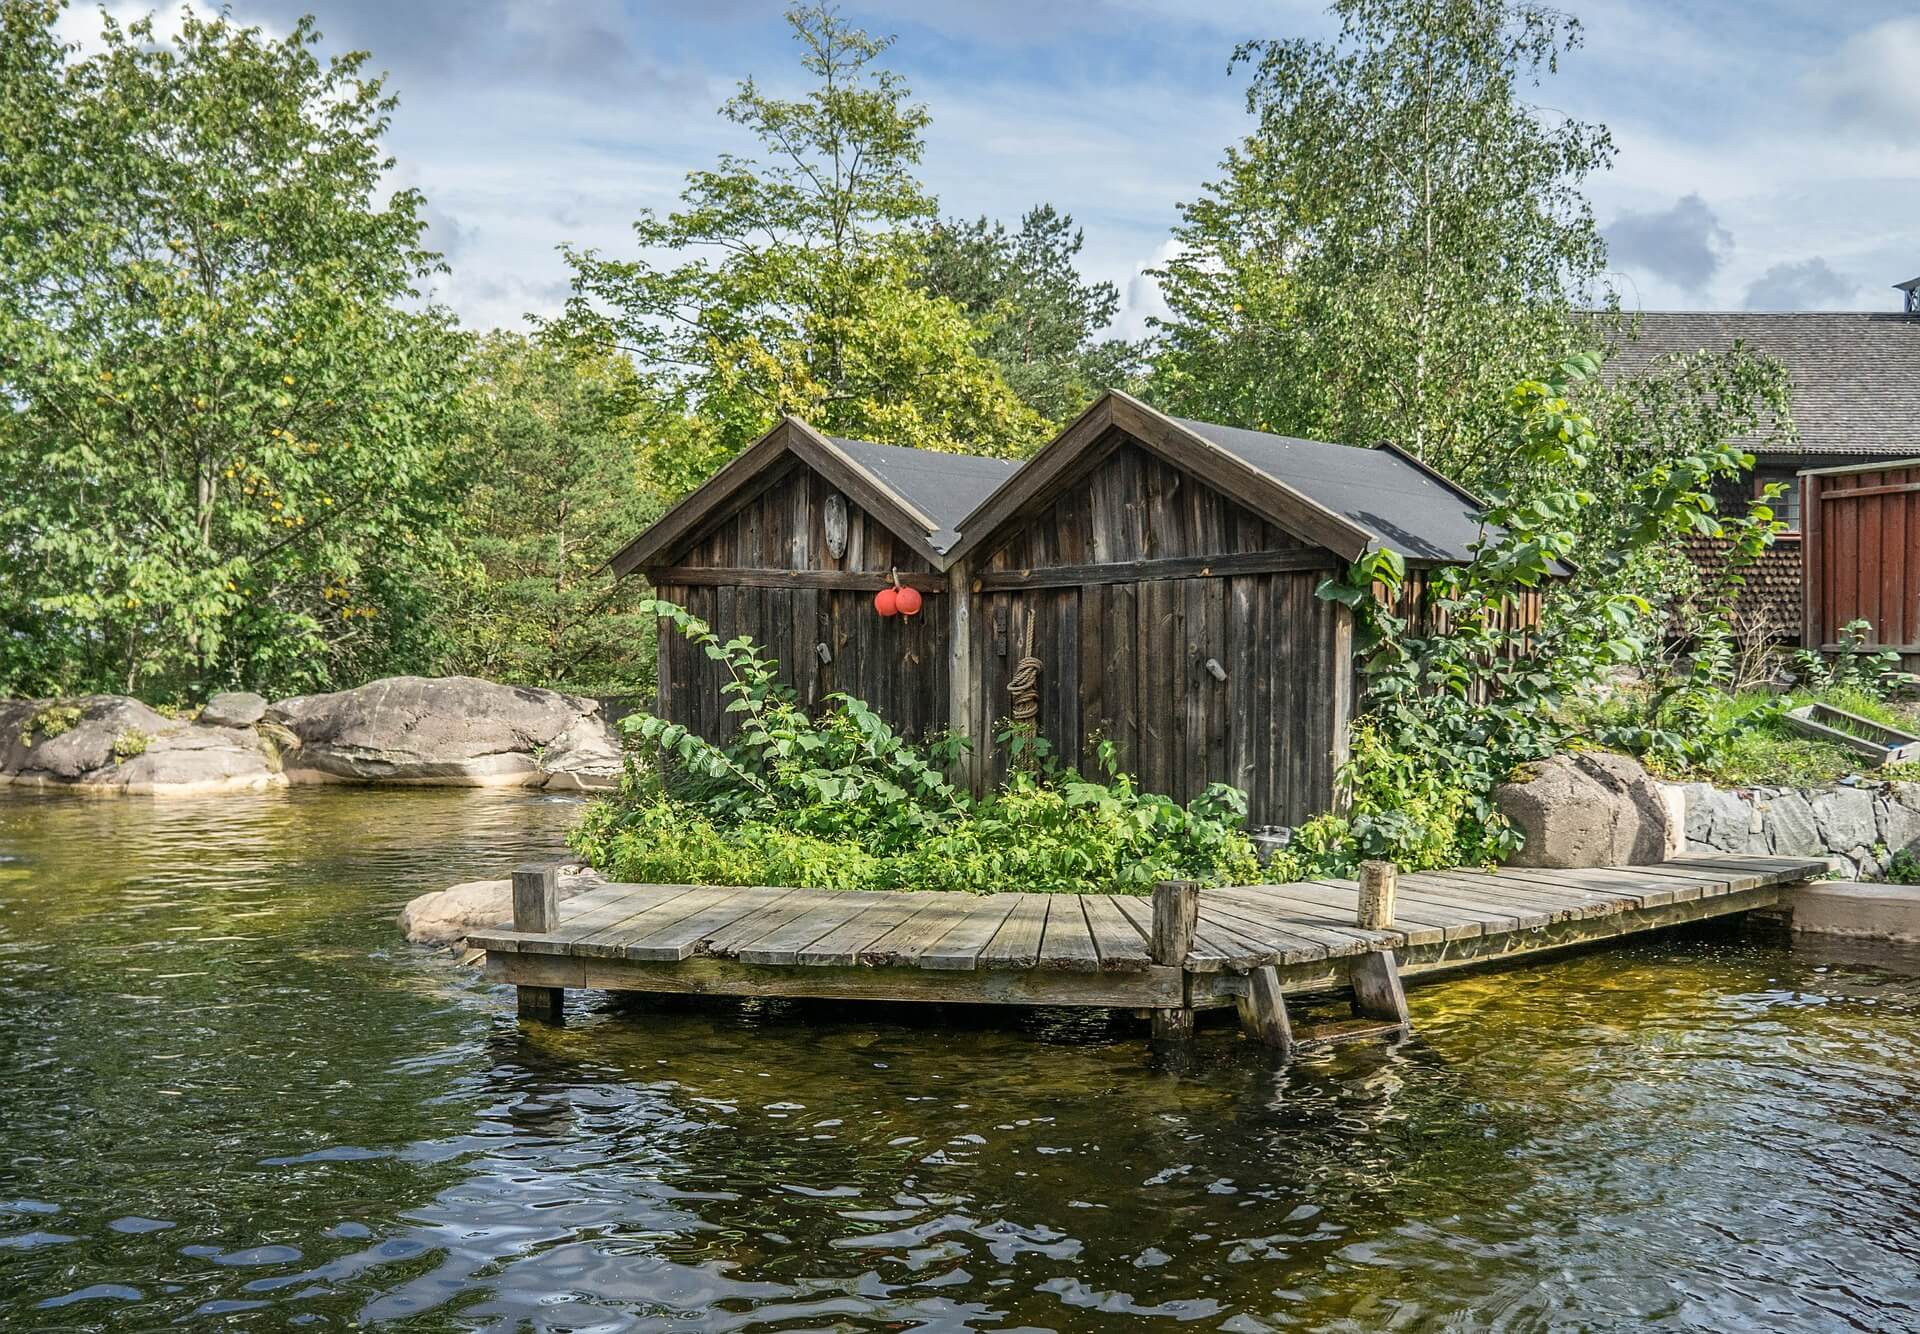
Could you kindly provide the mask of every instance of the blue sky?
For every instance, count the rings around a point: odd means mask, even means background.
[[[1536,98],[1545,108],[1609,125],[1620,149],[1614,170],[1588,183],[1625,305],[1638,308],[1897,309],[1892,283],[1920,275],[1920,17],[1910,0],[1578,0],[1587,40]],[[776,0],[231,0],[236,17],[282,32],[303,9],[315,12],[331,46],[369,48],[402,100],[389,136],[399,180],[427,193],[436,242],[455,269],[439,292],[469,324],[519,326],[528,311],[553,311],[565,295],[562,241],[630,253],[627,225],[640,207],[670,208],[685,172],[749,144],[714,111],[748,73],[776,92],[801,79]],[[900,39],[890,58],[933,114],[923,175],[949,215],[1015,217],[1042,200],[1070,212],[1086,230],[1083,268],[1122,287],[1121,330],[1138,334],[1158,297],[1142,270],[1165,257],[1178,206],[1213,175],[1223,147],[1245,132],[1244,77],[1228,77],[1228,55],[1242,38],[1326,34],[1331,28],[1321,3],[1151,0],[875,0],[842,6],[853,22]],[[77,37],[96,21],[85,6],[65,20]],[[114,3],[119,16],[151,7]]]

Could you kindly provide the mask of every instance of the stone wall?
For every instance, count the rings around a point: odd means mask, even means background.
[[[1903,848],[1920,852],[1920,783],[1865,783],[1806,789],[1767,787],[1725,790],[1701,782],[1679,786],[1685,809],[1686,848],[1690,851],[1831,857],[1845,878],[1874,878],[1883,874],[1885,858]]]

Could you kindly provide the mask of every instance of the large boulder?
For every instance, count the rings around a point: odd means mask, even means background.
[[[273,751],[250,729],[189,725],[161,714],[136,701],[115,695],[0,703],[0,783],[88,792],[167,795],[262,789],[283,783]]]
[[[1658,783],[1631,757],[1603,752],[1557,754],[1535,764],[1519,779],[1500,785],[1493,793],[1496,805],[1525,837],[1524,847],[1510,860],[1515,866],[1568,868],[1655,863],[1668,857],[1674,832],[1669,829],[1669,806]]]
[[[619,770],[619,744],[595,701],[547,690],[501,685],[470,677],[400,677],[377,681],[352,690],[293,698],[271,706],[265,722],[285,729],[298,743],[284,761],[293,781],[361,781],[483,786],[611,786]],[[559,767],[550,771],[541,761],[551,753]]]
[[[410,942],[431,945],[454,945],[477,929],[511,926],[513,913],[510,879],[470,881],[416,897],[403,908],[397,921]],[[580,865],[559,867],[559,897],[564,900],[605,881],[595,871]]]

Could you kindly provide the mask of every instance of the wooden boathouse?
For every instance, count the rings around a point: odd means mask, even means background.
[[[724,640],[747,634],[766,649],[807,709],[836,691],[862,698],[902,734],[920,735],[947,726],[952,621],[945,551],[957,540],[957,522],[1014,473],[1013,461],[903,448],[824,436],[789,416],[611,558],[617,576],[643,572],[656,591],[707,622]],[[724,711],[721,669],[664,626],[658,640],[656,713],[715,741],[725,738],[737,716]],[[874,593],[898,579],[926,600],[921,615],[881,619],[873,609]]]
[[[1158,885],[1153,896],[875,891],[606,884],[559,903],[552,866],[524,867],[514,875],[514,927],[472,934],[468,944],[486,951],[486,975],[517,986],[523,1016],[557,1020],[569,988],[750,997],[1130,1008],[1152,1012],[1157,1037],[1190,1037],[1200,1011],[1232,1006],[1254,1040],[1288,1053],[1297,1041],[1286,999],[1331,992],[1352,998],[1355,1018],[1319,1031],[1322,1040],[1406,1033],[1409,1024],[1401,979],[1786,905],[1794,885],[1826,873],[1826,862],[1780,857],[1711,856],[1608,869],[1427,872],[1400,877],[1385,893],[1346,880],[1201,888],[1189,882]]]
[[[1409,563],[1406,611],[1418,618],[1426,569],[1469,559],[1483,504],[1396,447],[1353,448],[1171,418],[1118,391],[1105,394],[1026,464],[832,439],[789,417],[614,558],[618,574],[640,573],[727,638],[744,633],[767,647],[806,706],[837,690],[856,694],[908,735],[948,729],[971,739],[974,786],[991,785],[1005,768],[994,739],[1008,718],[1026,717],[1066,763],[1083,764],[1094,741],[1105,737],[1145,788],[1188,800],[1217,780],[1248,791],[1251,824],[1294,824],[1331,805],[1356,691],[1351,612],[1314,596],[1317,584],[1371,549],[1392,548]],[[719,670],[662,624],[657,713],[712,739],[725,735]],[[921,615],[880,618],[871,599],[896,578],[923,594]]]

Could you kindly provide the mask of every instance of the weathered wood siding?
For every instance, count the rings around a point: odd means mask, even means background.
[[[1031,625],[1033,654],[1042,660],[1038,731],[1069,763],[1083,763],[1101,736],[1115,743],[1121,765],[1150,789],[1188,800],[1217,780],[1249,791],[1251,823],[1296,823],[1331,804],[1351,694],[1351,617],[1345,609],[1314,597],[1315,586],[1340,563],[1123,438],[1079,473],[976,563],[972,635],[977,672],[976,737],[988,783],[1004,775],[1006,758],[992,740],[1012,711],[1008,680],[1026,650]],[[1169,574],[1056,587],[998,588],[995,574],[1227,555],[1295,552],[1311,568],[1235,574]],[[1227,674],[1222,682],[1207,669],[1209,658]]]
[[[847,536],[844,556],[836,558],[827,545],[824,515],[834,487],[797,459],[770,474],[766,486],[691,536],[665,563],[647,570],[659,593],[708,622],[723,639],[748,634],[779,661],[779,677],[795,688],[804,707],[816,708],[829,693],[845,691],[865,700],[897,729],[916,736],[944,728],[947,710],[947,594],[925,589],[923,612],[913,617],[880,618],[871,601],[891,570],[933,578],[930,564],[852,500],[846,500]],[[657,711],[712,740],[732,733],[738,716],[726,713],[725,670],[664,624],[660,632]],[[753,570],[777,576],[792,571],[863,574],[854,588],[754,586],[736,578],[717,583],[676,582],[700,570]],[[832,661],[820,662],[819,644],[826,644]]]
[[[1813,647],[1836,645],[1841,627],[1858,618],[1873,624],[1872,642],[1901,652],[1911,670],[1920,658],[1920,465],[1805,473],[1802,498],[1804,605],[1803,644]]]

